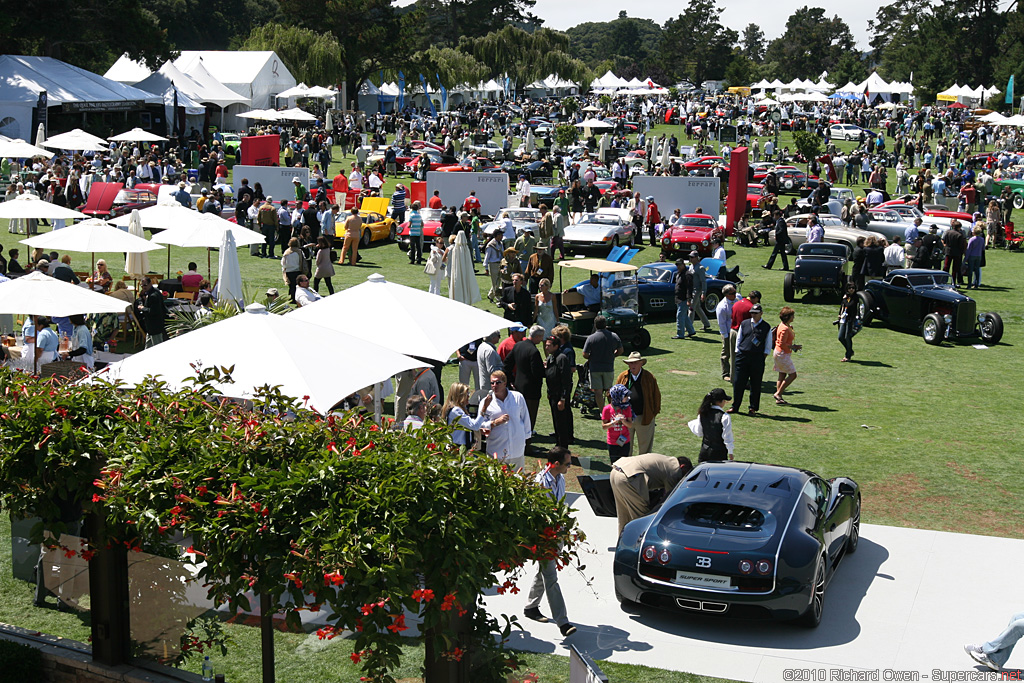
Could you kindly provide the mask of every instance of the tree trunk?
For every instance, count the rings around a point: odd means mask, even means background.
[[[260,594],[260,620],[262,667],[262,683],[274,683],[275,679],[274,629],[272,620],[274,612],[269,594],[264,592]]]
[[[113,544],[108,548],[104,547],[104,520],[96,514],[89,514],[85,521],[85,535],[98,550],[89,564],[89,585],[91,605],[91,631],[93,660],[109,666],[117,666],[128,661],[130,657],[130,619],[127,556],[127,550],[123,544]]]
[[[471,683],[470,674],[470,662],[469,643],[472,626],[471,618],[468,613],[464,616],[460,617],[453,612],[449,624],[457,635],[456,641],[450,648],[460,647],[465,653],[460,662],[445,658],[445,650],[440,650],[435,647],[435,640],[439,640],[439,634],[436,628],[427,629],[424,640],[425,646],[424,671],[424,683]]]

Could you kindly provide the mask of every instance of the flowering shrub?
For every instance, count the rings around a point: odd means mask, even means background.
[[[198,377],[194,389],[172,393],[156,383],[130,389],[87,386],[64,387],[54,395],[43,381],[0,378],[0,392],[9,388],[20,397],[0,417],[0,446],[18,446],[0,452],[0,497],[22,510],[59,507],[56,496],[73,496],[85,510],[103,511],[111,540],[133,544],[166,541],[176,530],[194,539],[188,551],[203,555],[202,577],[211,598],[248,611],[246,593],[267,594],[274,605],[283,599],[288,624],[300,627],[299,609],[330,609],[330,625],[318,632],[322,639],[350,630],[355,636],[353,660],[362,665],[367,681],[392,682],[388,671],[397,665],[408,612],[420,617],[430,652],[443,659],[470,662],[474,680],[500,679],[517,664],[502,646],[513,624],[507,617],[503,626],[487,614],[477,597],[487,588],[517,590],[514,581],[530,559],[557,559],[562,566],[574,561],[579,534],[567,508],[527,479],[484,456],[461,459],[451,450],[447,426],[431,424],[414,434],[387,431],[360,415],[321,417],[273,389],[266,389],[252,406],[214,400],[204,382],[210,371]],[[45,470],[51,464],[59,468],[60,478]],[[510,573],[505,583],[498,582],[498,572]],[[68,412],[57,416],[56,403]]]

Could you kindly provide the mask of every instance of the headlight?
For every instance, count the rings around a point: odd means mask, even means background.
[[[701,245],[706,247],[709,243],[707,239],[705,239],[701,241]]]
[[[945,314],[943,317],[944,322],[948,325],[948,324],[952,324],[953,320],[953,316],[950,314]]]

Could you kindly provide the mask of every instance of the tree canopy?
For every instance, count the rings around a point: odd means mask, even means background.
[[[739,39],[737,32],[722,25],[720,19],[723,9],[712,0],[690,0],[686,10],[675,19],[668,20],[665,25],[661,45],[661,53],[667,69],[678,77],[686,79],[698,86],[705,80],[723,78],[732,54],[732,49]]]
[[[770,42],[765,54],[765,61],[777,64],[779,78],[785,81],[795,78],[809,78],[814,79],[824,71],[831,71],[839,62],[842,55],[853,52],[855,44],[848,25],[837,15],[827,18],[824,9],[804,6],[793,13],[786,22],[786,30],[782,36]]]

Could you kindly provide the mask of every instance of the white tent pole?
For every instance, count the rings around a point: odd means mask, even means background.
[[[381,395],[383,390],[383,382],[377,382],[374,386],[374,422],[381,425],[382,413],[382,399]],[[398,398],[396,394],[396,403]]]

